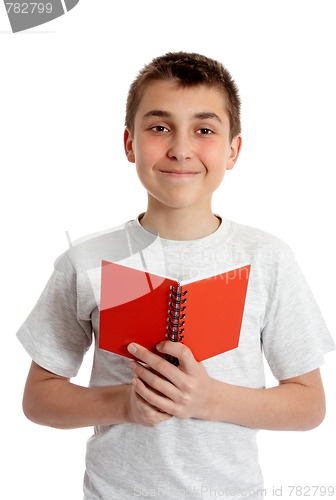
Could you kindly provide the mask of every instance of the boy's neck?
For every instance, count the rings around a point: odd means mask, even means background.
[[[161,212],[157,210],[153,211],[148,209],[140,219],[140,223],[146,230],[163,238],[173,240],[196,240],[208,236],[217,230],[221,222],[219,218],[210,211],[207,212],[197,213],[193,210],[173,209],[167,212],[166,210]]]

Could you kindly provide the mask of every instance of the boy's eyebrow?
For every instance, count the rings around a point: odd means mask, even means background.
[[[168,118],[172,116],[172,114],[168,112],[162,110],[158,110],[154,109],[147,112],[143,117],[143,118],[152,117],[159,117]]]
[[[213,119],[214,119],[220,123],[222,123],[222,121],[218,115],[216,113],[212,112],[201,112],[194,115],[193,118],[202,120]]]
[[[212,112],[200,112],[195,114],[191,117],[194,119],[198,119],[202,120],[213,119],[219,122],[220,123],[222,123],[222,121],[218,115],[216,113]],[[169,118],[173,117],[171,113],[166,111],[153,109],[149,111],[145,114],[143,118],[152,117],[156,117]]]

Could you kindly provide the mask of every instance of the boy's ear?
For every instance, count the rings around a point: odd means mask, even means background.
[[[229,170],[233,168],[235,164],[238,159],[241,149],[242,145],[242,139],[241,135],[237,135],[232,139],[230,149],[231,147],[230,155],[227,164],[226,169]]]
[[[124,132],[124,147],[125,153],[129,162],[134,163],[135,163],[135,157],[134,155],[132,143],[133,143],[129,130],[126,128]]]

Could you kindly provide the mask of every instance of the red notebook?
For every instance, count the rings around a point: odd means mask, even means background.
[[[191,349],[196,360],[200,361],[230,350],[238,346],[251,265],[246,265],[213,276],[180,282],[174,279],[140,270],[117,263],[102,261],[99,348],[127,357],[134,358],[127,350],[127,345],[134,341],[157,353],[155,345],[164,340],[181,341]]]

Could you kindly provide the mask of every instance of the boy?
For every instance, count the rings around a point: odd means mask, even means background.
[[[72,247],[56,261],[55,270],[36,306],[18,333],[18,337],[33,359],[25,390],[23,405],[25,414],[34,422],[60,428],[95,426],[94,436],[88,441],[84,493],[86,500],[128,499],[147,496],[164,497],[172,500],[210,498],[214,496],[260,498],[263,487],[256,446],[256,429],[301,430],[313,429],[323,421],[325,410],[324,393],[319,371],[324,354],[335,347],[307,285],[288,247],[278,239],[260,231],[228,221],[211,212],[212,194],[221,183],[226,170],[234,167],[241,148],[240,121],[240,101],[235,83],[220,63],[200,55],[179,52],[156,58],[142,70],[130,88],[127,104],[124,142],[127,159],[136,165],[138,176],[148,193],[148,205],[144,214],[114,230],[91,238]],[[133,343],[128,347],[141,363],[102,350],[97,347],[99,316],[99,272],[102,259],[132,263],[140,255],[145,269],[160,273],[162,264],[168,276],[183,279],[214,273],[222,268],[244,262],[252,263],[239,348],[198,363],[186,345],[166,341],[157,346],[157,355]],[[90,388],[75,386],[70,379],[76,375],[93,334],[96,342]],[[263,354],[279,382],[278,386],[265,389]],[[179,358],[180,366],[174,366],[164,359],[162,353]]]

